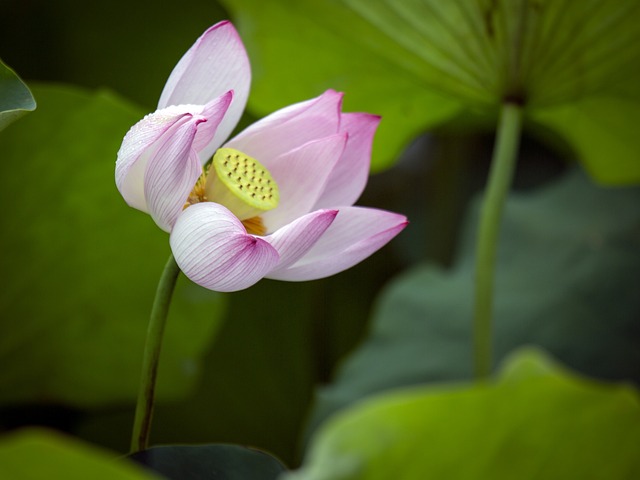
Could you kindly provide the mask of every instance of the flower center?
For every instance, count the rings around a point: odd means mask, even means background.
[[[259,215],[278,206],[279,198],[279,189],[269,170],[257,160],[237,150],[229,148],[221,148],[215,153],[211,164],[198,180],[184,207],[204,201],[212,201],[223,205],[242,221],[249,233],[264,235],[266,230]]]

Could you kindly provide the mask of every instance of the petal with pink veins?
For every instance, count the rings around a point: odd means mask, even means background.
[[[374,135],[380,121],[380,117],[375,115],[360,113],[346,113],[341,116],[340,132],[348,132],[348,140],[343,154],[333,170],[324,190],[314,209],[323,208],[336,208],[342,206],[352,206],[360,196],[366,185],[370,168],[372,144]]]
[[[200,115],[207,119],[206,123],[200,125],[194,139],[194,148],[199,155],[201,164],[204,165],[211,157],[219,145],[215,141],[216,134],[227,113],[234,96],[233,91],[229,91],[215,98],[203,107]]]
[[[272,232],[289,223],[298,217],[310,212],[323,190],[334,166],[340,158],[347,142],[346,134],[338,134],[310,142],[273,160],[268,168],[278,185],[280,199],[278,207],[264,213],[262,217],[268,232]]]
[[[192,146],[199,124],[206,120],[202,117],[185,116],[170,129],[160,140],[157,147],[148,158],[144,179],[144,192],[150,214],[159,227],[166,231],[171,230],[202,170],[198,156]]]
[[[243,44],[234,26],[228,20],[218,23],[207,30],[185,54],[174,68],[162,92],[158,106],[162,108],[172,105],[188,104],[205,105],[213,99],[231,90],[235,91],[234,96],[228,111],[220,125],[212,142],[212,151],[219,147],[236,126],[245,108],[251,83],[251,72],[249,60]]]
[[[194,282],[208,289],[223,292],[229,292],[245,289],[256,283],[277,265],[279,256],[275,248],[262,238],[247,234],[241,222],[223,206],[212,202],[203,202],[189,207],[180,215],[170,235],[170,243],[173,254],[180,269]]]
[[[303,216],[264,238],[268,242],[277,250],[280,256],[280,260],[274,272],[286,268],[294,263],[305,254],[312,247],[331,224],[335,218],[338,212],[337,210],[319,210]]]
[[[351,267],[368,257],[387,243],[407,226],[407,218],[401,215],[381,210],[358,207],[346,207],[340,209],[338,214],[334,221],[317,243],[299,260],[288,268],[269,274],[268,278],[290,281],[304,281],[322,278],[338,273]]]
[[[329,90],[317,98],[287,107],[271,114],[248,127],[228,142],[225,146],[239,150],[263,163],[267,168],[271,169],[271,161],[291,150],[301,146],[308,142],[338,133],[340,124],[340,111],[343,94]]]
[[[187,114],[184,109],[169,108],[157,111],[147,115],[133,126],[127,133],[117,154],[115,177],[116,185],[126,202],[132,207],[148,212],[144,191],[144,175],[148,158],[148,155],[143,155],[153,149],[156,141]]]
[[[117,155],[115,174],[116,185],[126,202],[132,207],[145,212],[149,212],[144,192],[144,179],[148,161],[153,152],[157,148],[161,138],[167,135],[168,131],[187,116],[191,117],[196,116],[204,117],[207,121],[201,124],[194,139],[194,149],[203,148],[211,139],[230,102],[232,93],[228,92],[204,105],[182,105],[168,107],[147,115],[130,129],[125,136]]]

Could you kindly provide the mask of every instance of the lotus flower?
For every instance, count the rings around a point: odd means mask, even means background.
[[[284,108],[255,123],[223,145],[242,114],[248,97],[251,73],[246,51],[233,25],[225,20],[208,29],[187,52],[175,67],[164,88],[156,111],[146,116],[129,130],[118,153],[116,165],[116,185],[129,206],[150,214],[159,227],[170,233],[170,245],[178,266],[195,283],[216,291],[234,291],[247,288],[263,278],[298,281],[322,278],[350,268],[386,244],[407,225],[405,216],[381,210],[353,206],[364,188],[368,177],[373,136],[380,119],[371,114],[341,112],[342,94],[331,90],[313,99]]]

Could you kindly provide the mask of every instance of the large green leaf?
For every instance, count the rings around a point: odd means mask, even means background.
[[[28,88],[16,74],[0,60],[0,130],[27,112],[32,111],[36,108],[36,103]]]
[[[369,260],[337,276],[313,282],[292,283],[264,280],[250,289],[229,294],[228,319],[221,328],[204,361],[204,369],[198,389],[191,396],[178,402],[160,405],[155,409],[151,444],[207,443],[222,442],[254,446],[274,454],[288,465],[298,464],[300,434],[307,416],[315,384],[326,379],[336,360],[359,338],[373,299],[381,284],[388,276],[388,262]],[[127,451],[131,426],[132,412],[120,409],[105,411],[87,418],[76,432],[84,438],[119,451]]]
[[[331,0],[323,2],[312,0],[263,2],[259,0],[225,0],[240,27],[254,66],[255,80],[250,106],[262,115],[288,103],[318,94],[325,87],[345,90],[348,109],[376,112],[384,117],[374,150],[373,170],[391,165],[402,147],[418,133],[449,119],[464,106],[494,113],[497,105],[507,99],[524,105],[534,119],[555,130],[573,145],[596,179],[609,183],[640,182],[640,136],[627,134],[640,120],[640,7],[636,0],[591,0],[580,2],[569,0],[463,0],[444,2],[437,0]],[[584,109],[584,100],[603,97],[587,110],[591,120],[587,129],[577,112],[566,118],[568,109]],[[623,134],[615,133],[615,124],[627,124]],[[611,115],[615,115],[614,126],[609,125]],[[620,101],[629,104],[619,109]]]
[[[406,389],[372,398],[345,411],[327,423],[314,438],[301,470],[284,478],[301,480],[340,479],[376,480],[397,479],[485,479],[542,478],[550,480],[579,479],[632,479],[640,477],[640,458],[637,454],[637,446],[640,441],[640,405],[637,391],[624,386],[598,384],[563,371],[535,351],[524,351],[508,363],[500,381],[488,384]]]
[[[640,119],[640,95],[636,99],[623,96],[595,96],[569,103],[532,112],[531,117],[537,122],[558,133],[572,145],[576,155],[582,162],[593,178],[604,184],[637,184],[640,180],[640,137],[637,131],[637,126]]]
[[[373,151],[373,170],[379,170],[392,164],[404,146],[419,133],[451,117],[460,110],[460,104],[452,97],[429,88],[416,72],[418,59],[361,17],[358,13],[347,8],[339,1],[320,2],[306,1],[301,2],[242,0],[222,2],[232,11],[250,55],[254,76],[250,101],[251,110],[263,115],[289,104],[319,95],[323,90],[331,88],[345,92],[345,111],[364,111],[382,115],[383,120],[377,133]]]
[[[148,216],[127,207],[114,185],[115,156],[122,138],[130,126],[144,113],[108,92],[92,93],[70,88],[43,86],[33,88],[40,99],[40,110],[6,129],[0,137],[0,149],[3,153],[0,168],[0,199],[7,208],[0,222],[1,236],[0,281],[0,402],[4,404],[23,402],[57,402],[77,406],[96,406],[133,400],[137,390],[146,326],[157,282],[169,252],[167,235],[158,229]],[[220,318],[223,298],[181,279],[172,305],[160,369],[159,398],[177,398],[190,390],[197,378],[199,358],[204,354]]]
[[[45,479],[84,480],[88,479],[97,480],[151,480],[161,478],[128,461],[118,459],[106,452],[68,437],[41,430],[26,430],[0,439],[0,478],[8,480],[38,480]]]
[[[573,172],[559,181],[538,191],[514,195],[507,202],[500,238],[495,291],[495,325],[496,361],[521,344],[539,344],[571,367],[591,375],[608,379],[631,379],[640,384],[640,332],[637,318],[640,311],[640,238],[637,233],[640,226],[640,188],[606,189],[596,187],[579,172]],[[472,378],[471,335],[475,233],[478,214],[475,210],[466,229],[461,255],[454,270],[447,272],[428,266],[419,266],[394,281],[380,299],[375,312],[370,337],[343,365],[334,384],[322,390],[311,425],[316,426],[334,411],[373,393],[396,387],[432,382],[468,379]]]
[[[285,470],[284,466],[275,458],[261,451],[235,445],[218,444],[214,445],[180,446],[174,445],[157,447],[134,453],[129,458],[161,474],[165,477],[172,480],[198,479],[235,480],[276,480]]]

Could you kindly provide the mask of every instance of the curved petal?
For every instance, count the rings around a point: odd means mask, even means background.
[[[312,247],[331,224],[339,212],[336,210],[319,210],[296,219],[296,220],[264,238],[268,242],[279,252],[280,260],[274,271],[275,272],[286,268],[294,263],[306,253]]]
[[[147,115],[133,126],[127,133],[117,154],[115,177],[116,177],[116,186],[127,203],[131,206],[148,213],[144,190],[144,176],[150,152],[155,149],[157,141],[178,122],[183,121],[184,117],[190,115],[188,104],[178,107],[163,109]]]
[[[317,140],[312,141],[273,160],[269,168],[278,185],[280,199],[278,207],[263,214],[262,217],[268,232],[272,232],[310,211],[324,189],[332,170],[342,154],[347,141],[346,134],[338,134]]]
[[[191,104],[203,105],[224,93],[233,90],[234,96],[230,106],[213,139],[214,151],[228,137],[237,124],[246,105],[251,81],[251,72],[249,60],[243,44],[234,26],[228,20],[218,23],[207,30],[203,34],[185,54],[174,68],[164,88],[159,101],[159,109],[170,105]]]
[[[288,268],[269,274],[269,278],[292,281],[306,281],[326,277],[347,269],[363,260],[386,244],[402,230],[408,223],[406,217],[390,212],[374,209],[358,207],[346,207],[340,209],[335,220],[316,244],[297,262]]]
[[[329,90],[320,96],[314,99],[290,106],[275,112],[253,124],[229,141],[225,146],[239,150],[255,158],[270,169],[272,160],[289,151],[299,147],[310,141],[318,139],[338,133],[340,124],[340,108],[343,94]]]
[[[227,92],[206,105],[180,105],[164,108],[147,115],[133,126],[127,133],[117,154],[115,174],[116,185],[125,200],[130,206],[145,212],[149,212],[144,191],[144,179],[149,159],[157,148],[160,141],[177,123],[184,121],[184,117],[200,117],[205,119],[207,123],[202,123],[194,140],[194,148],[198,150],[205,147],[215,132],[231,100],[232,92]]]
[[[248,234],[239,220],[224,207],[212,202],[203,202],[189,207],[180,215],[170,235],[170,245],[177,263],[186,276],[196,283],[206,288],[222,292],[229,292],[245,289],[256,283],[277,265],[279,258],[278,252],[265,240]]]
[[[194,148],[198,153],[202,165],[204,165],[211,157],[219,145],[216,139],[216,134],[225,118],[234,97],[233,91],[229,91],[214,99],[203,107],[200,114],[208,121],[201,125],[194,139]]]
[[[324,191],[314,208],[335,208],[341,206],[351,206],[357,201],[365,187],[368,179],[373,138],[380,121],[380,116],[361,113],[348,113],[341,116],[340,132],[348,132],[348,141],[344,152],[332,172],[328,180]]]
[[[157,147],[149,157],[144,177],[144,193],[150,214],[159,227],[166,231],[170,231],[182,209],[189,194],[202,172],[202,168],[197,154],[193,148],[193,143],[199,124],[206,120],[201,117],[185,116],[161,138]]]

